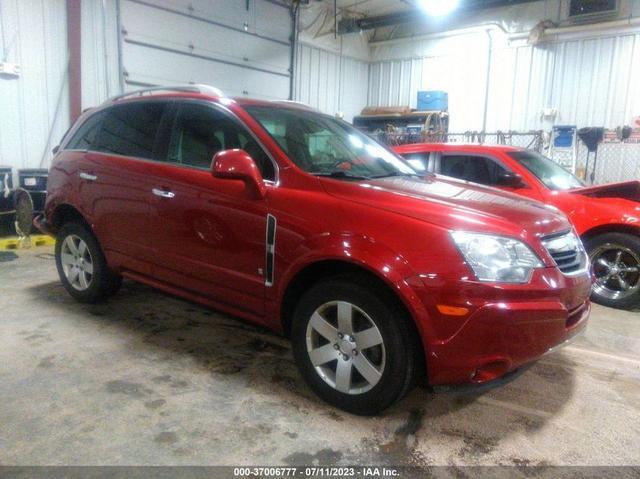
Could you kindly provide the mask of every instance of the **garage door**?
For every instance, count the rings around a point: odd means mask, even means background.
[[[290,81],[291,25],[288,7],[276,0],[122,0],[121,7],[123,72],[127,91],[147,86],[193,83],[207,83],[222,89],[228,96],[245,96],[268,99],[285,99],[289,97]]]

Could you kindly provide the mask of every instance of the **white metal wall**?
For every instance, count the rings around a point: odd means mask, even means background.
[[[541,117],[542,109],[557,108],[556,124],[615,127],[631,123],[633,117],[640,113],[640,32],[606,33],[586,38],[561,40],[532,46],[522,42],[512,45],[501,32],[494,32],[488,87],[487,131],[547,129],[552,125]],[[449,92],[450,131],[482,130],[483,123],[489,49],[489,40],[484,30],[454,37],[373,47],[370,71],[368,104],[383,106],[405,104],[416,107],[418,90],[444,90]],[[386,58],[406,58],[402,60],[386,60]]]
[[[246,96],[270,99],[285,99],[289,97],[290,39],[291,24],[288,8],[279,2],[263,0],[141,0],[121,0],[121,14],[123,35],[122,54],[127,89],[136,89],[146,85],[176,84],[193,82],[213,84],[231,96]]]
[[[7,165],[16,168],[28,168],[47,167],[51,155],[50,151],[69,126],[67,71],[66,13],[64,0],[0,0],[0,35],[2,39],[0,59],[19,64],[23,73],[17,78],[0,77],[0,165]]]
[[[82,0],[81,7],[81,38],[82,50],[81,54],[82,70],[82,109],[99,105],[108,98],[121,93],[118,54],[118,23],[117,14],[118,0]]]
[[[363,109],[367,102],[367,87],[369,66],[367,62],[349,57],[301,43],[297,48],[294,98],[298,101],[309,104],[328,114],[344,113],[345,120],[349,121]]]

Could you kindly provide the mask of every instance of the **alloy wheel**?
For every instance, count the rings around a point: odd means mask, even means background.
[[[380,331],[370,316],[360,308],[350,302],[342,301],[334,301],[323,304],[315,310],[308,323],[306,331],[306,345],[309,358],[318,375],[330,386],[340,392],[352,395],[365,393],[378,384],[384,371],[386,358],[384,342]]]
[[[73,288],[79,291],[85,291],[90,287],[93,277],[93,260],[86,242],[76,235],[67,235],[63,241],[61,249],[61,255],[60,259],[66,279]]]
[[[591,254],[591,260],[595,277],[594,292],[602,297],[613,300],[617,300],[628,297],[636,292],[640,287],[640,257],[630,249],[622,245],[610,243],[606,243],[595,249]]]

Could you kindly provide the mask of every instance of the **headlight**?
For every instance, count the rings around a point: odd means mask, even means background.
[[[451,233],[453,239],[466,261],[473,270],[479,281],[514,283],[524,283],[528,281],[534,268],[543,266],[542,262],[530,248],[522,242],[511,238],[484,234],[456,231]]]

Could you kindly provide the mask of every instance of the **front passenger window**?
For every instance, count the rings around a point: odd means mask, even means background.
[[[213,158],[218,152],[229,149],[243,149],[253,158],[261,172],[264,179],[273,180],[275,176],[274,169],[270,159],[252,137],[235,121],[223,112],[205,105],[185,103],[179,106],[170,139],[168,151],[168,161],[187,166],[203,169],[210,169]]]
[[[489,186],[494,186],[498,185],[500,176],[508,172],[507,170],[495,161],[489,158],[479,156],[467,155],[443,155],[441,159],[440,173],[443,175],[476,183]]]

